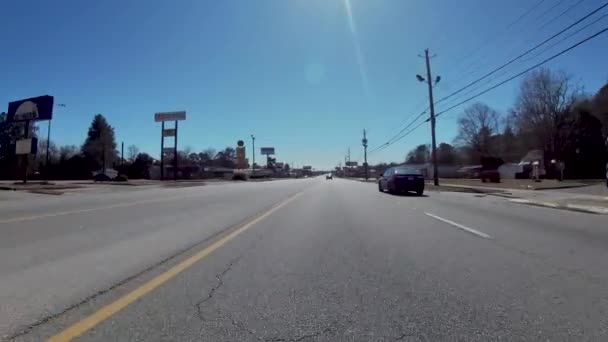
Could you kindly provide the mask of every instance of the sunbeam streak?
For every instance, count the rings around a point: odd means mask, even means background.
[[[347,15],[352,38],[355,50],[356,57],[361,79],[362,85],[364,91],[366,96],[370,96],[370,91],[367,74],[365,60],[360,44],[355,21],[353,14],[350,0],[344,0],[344,4],[346,11]]]

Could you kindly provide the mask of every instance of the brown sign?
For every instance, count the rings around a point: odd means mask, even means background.
[[[165,112],[155,113],[154,118],[155,122],[172,121],[178,121],[185,120],[186,118],[186,112],[184,111],[176,111],[174,112]]]
[[[166,137],[172,137],[176,135],[176,129],[165,129],[163,133],[163,136]]]

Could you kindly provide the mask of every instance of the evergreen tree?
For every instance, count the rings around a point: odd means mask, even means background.
[[[89,128],[86,140],[82,147],[82,153],[89,162],[92,168],[97,169],[105,167],[106,168],[111,167],[113,162],[118,159],[118,154],[116,150],[116,143],[115,139],[114,128],[110,125],[102,114],[96,114]]]

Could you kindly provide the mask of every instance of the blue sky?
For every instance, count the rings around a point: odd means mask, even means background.
[[[444,78],[436,89],[437,99],[546,38],[603,3],[599,0],[585,0],[565,15],[540,29],[543,24],[573,4],[575,0],[558,2],[548,0],[507,31],[505,27],[534,4],[532,0],[495,1],[471,0],[349,0],[350,6],[343,0],[135,0],[129,1],[23,0],[1,2],[0,40],[3,46],[0,61],[0,103],[43,94],[55,95],[55,102],[68,105],[55,111],[52,138],[58,144],[81,144],[94,114],[103,113],[116,130],[116,139],[157,156],[159,152],[160,125],[153,122],[153,112],[187,110],[188,119],[180,125],[179,145],[197,151],[209,147],[222,148],[244,138],[249,148],[251,132],[257,136],[256,147],[275,146],[279,160],[318,167],[332,167],[342,160],[349,146],[352,160],[362,159],[361,135],[363,127],[368,129],[371,148],[386,141],[407,122],[407,118],[422,111],[427,103],[427,88],[415,80],[415,74],[424,72],[424,60],[418,57],[426,47],[438,55],[432,60],[434,73]],[[566,71],[589,92],[594,92],[608,80],[608,33],[548,64],[550,68]],[[410,148],[430,141],[430,128],[425,124],[409,136],[381,152],[370,155],[370,162],[401,161]],[[513,65],[504,75],[510,75],[607,26],[606,18],[536,58]],[[504,113],[516,98],[517,80],[478,99]],[[438,122],[438,140],[451,142],[456,134],[455,120],[462,107],[447,113]],[[491,36],[493,40],[465,59]],[[461,98],[438,105],[438,111]]]

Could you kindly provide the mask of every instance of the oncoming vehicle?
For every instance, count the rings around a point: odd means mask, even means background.
[[[333,179],[333,175],[330,173],[326,175],[326,180],[330,180]]]
[[[378,183],[378,188],[380,192],[387,191],[392,194],[397,193],[405,193],[409,191],[414,191],[420,197],[424,191],[424,178],[421,172],[415,168],[404,166],[398,166],[396,167],[392,167],[386,170],[382,176],[380,176]]]

